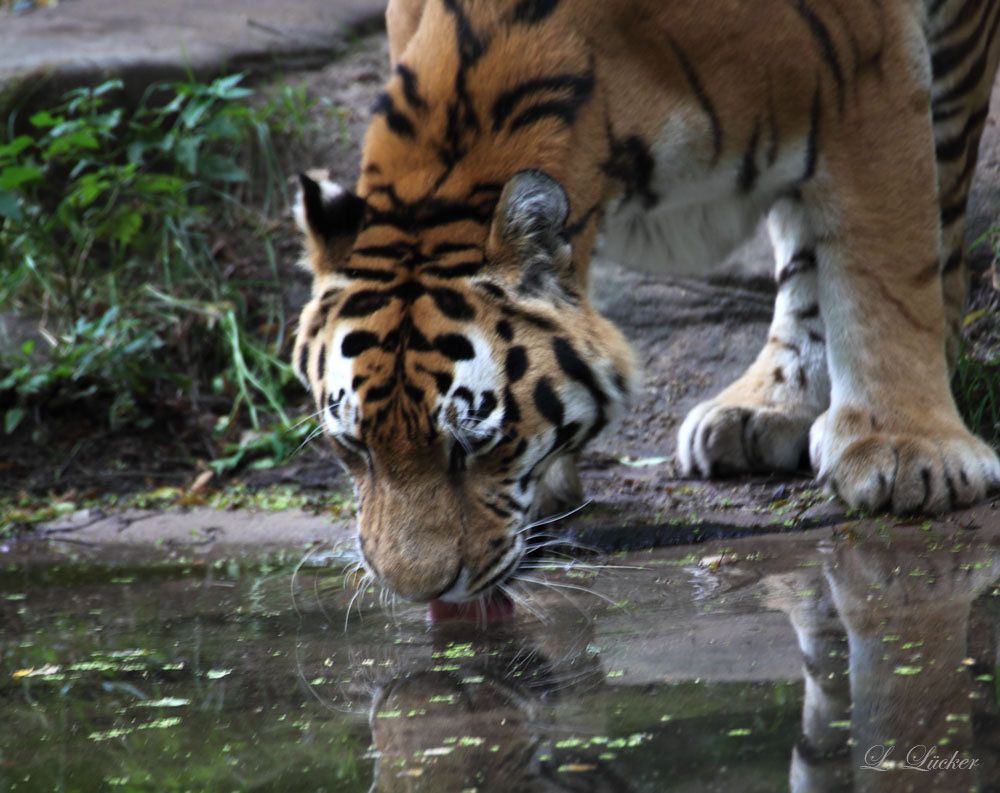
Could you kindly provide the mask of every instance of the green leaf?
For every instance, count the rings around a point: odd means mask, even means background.
[[[211,108],[213,100],[209,99],[208,100],[196,101],[189,104],[181,114],[180,119],[182,124],[188,129],[192,129],[200,122],[202,118]]]
[[[30,136],[23,135],[16,138],[4,145],[0,146],[0,157],[15,157],[23,151],[33,145],[34,141]]]
[[[182,178],[165,174],[148,174],[139,176],[136,183],[136,188],[142,192],[147,193],[178,193],[182,192],[186,183]]]
[[[64,122],[65,118],[61,116],[55,116],[48,111],[42,111],[30,117],[30,123],[37,128],[45,128],[54,127]]]
[[[141,164],[144,159],[145,153],[148,147],[147,143],[143,141],[131,141],[126,148],[126,154],[128,162],[135,164]]]
[[[16,221],[22,220],[23,216],[18,198],[14,194],[4,190],[0,190],[0,218],[7,218]]]
[[[4,419],[4,426],[5,434],[11,435],[14,431],[24,418],[26,414],[26,410],[19,406],[10,409],[6,411]]]
[[[244,182],[248,180],[247,172],[239,167],[232,158],[214,154],[208,154],[201,158],[199,175],[209,181],[234,182]]]
[[[122,247],[126,247],[135,235],[142,227],[142,216],[137,212],[132,211],[126,213],[119,217],[114,225],[113,237]]]
[[[96,150],[99,146],[97,139],[93,132],[88,129],[81,129],[57,138],[46,151],[45,158],[50,159],[59,155],[80,150]]]
[[[44,171],[34,166],[12,166],[0,170],[0,190],[7,190],[20,187],[23,185],[39,181],[44,177]]]
[[[93,90],[93,96],[98,97],[115,90],[122,90],[124,86],[121,79],[114,78],[103,83]]]
[[[229,76],[217,79],[211,84],[210,89],[211,93],[215,96],[227,100],[240,99],[252,95],[253,91],[247,88],[237,87],[239,83],[243,78],[244,74],[235,74]]]
[[[178,162],[187,173],[191,175],[196,175],[199,169],[198,156],[198,152],[203,139],[200,135],[181,138],[177,143],[175,156]]]
[[[81,208],[85,208],[89,206],[111,187],[111,182],[97,174],[88,174],[79,179],[79,185],[74,194],[76,201]]]

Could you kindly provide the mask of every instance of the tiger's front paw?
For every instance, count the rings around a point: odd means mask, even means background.
[[[815,415],[769,406],[730,404],[718,398],[698,404],[687,416],[680,429],[678,439],[678,454],[683,475],[706,477],[756,471],[797,471],[802,465],[807,447],[809,429]]]
[[[916,512],[937,513],[975,502],[1000,485],[1000,461],[994,451],[965,428],[957,417],[929,417],[919,422],[898,417],[890,422],[856,408],[842,407],[823,414],[814,423],[810,432],[810,456],[819,480],[851,507],[872,510],[891,509],[896,515]]]

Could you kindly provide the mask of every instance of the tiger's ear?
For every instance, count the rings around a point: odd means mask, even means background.
[[[337,184],[324,178],[317,171],[299,175],[300,187],[295,205],[295,218],[300,228],[306,235],[307,257],[316,275],[328,274],[342,264],[360,228],[365,207],[364,200]]]
[[[487,245],[487,254],[500,269],[515,268],[519,273],[518,286],[520,291],[531,293],[559,292],[574,291],[569,277],[572,271],[571,248],[564,233],[570,210],[568,196],[560,183],[542,172],[532,170],[517,173],[505,185],[496,208]]]

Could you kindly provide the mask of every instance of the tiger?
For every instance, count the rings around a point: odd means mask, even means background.
[[[520,565],[533,523],[583,499],[576,464],[582,449],[625,410],[637,376],[627,340],[588,301],[588,271],[595,247],[631,267],[704,267],[734,248],[765,218],[774,249],[777,296],[767,343],[745,373],[721,393],[694,408],[679,428],[678,460],[682,474],[693,478],[812,467],[819,483],[853,509],[935,513],[978,501],[1000,483],[998,455],[965,426],[950,392],[949,373],[969,280],[963,245],[966,201],[1000,51],[1000,1],[943,0],[390,0],[386,13],[391,75],[374,105],[353,190],[315,174],[303,174],[296,209],[314,289],[300,316],[292,363],[313,396],[322,425],[354,483],[358,506],[358,545],[365,564],[383,586],[408,600],[465,603],[494,592]]]

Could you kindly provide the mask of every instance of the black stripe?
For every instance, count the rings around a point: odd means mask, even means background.
[[[759,171],[755,160],[760,134],[760,122],[758,118],[755,124],[751,139],[744,154],[737,185],[740,192],[745,194],[750,192],[755,185],[759,175]]]
[[[607,160],[601,165],[602,169],[608,176],[621,182],[625,188],[624,200],[627,201],[638,195],[646,209],[654,207],[659,201],[659,197],[652,187],[652,180],[655,167],[655,161],[648,146],[642,138],[634,134],[623,139],[616,139],[609,134],[610,153]],[[580,219],[565,231],[571,239],[578,228],[582,228],[599,208],[596,204]]]
[[[609,398],[600,386],[593,372],[579,356],[569,342],[561,338],[556,338],[553,343],[557,361],[562,369],[569,377],[583,385],[589,392],[597,407],[597,415],[586,436],[587,442],[595,436],[607,425],[608,420],[605,408]]]
[[[962,157],[966,152],[970,136],[974,134],[979,126],[984,122],[988,115],[988,106],[985,106],[969,117],[961,132],[951,140],[939,142],[936,147],[936,157],[939,163],[944,162],[952,162]]]
[[[368,227],[384,225],[396,228],[406,233],[414,233],[431,228],[462,222],[469,221],[484,225],[492,219],[493,209],[493,202],[483,205],[435,200],[424,200],[417,204],[404,206],[387,210],[370,209],[365,223]]]
[[[808,26],[820,49],[824,61],[832,73],[837,87],[838,103],[839,107],[843,110],[844,92],[844,76],[834,43],[826,26],[823,22],[806,4],[805,0],[797,0],[796,9]]]
[[[581,215],[579,219],[565,227],[564,234],[568,239],[572,240],[586,229],[591,220],[601,211],[601,204],[597,203]],[[659,196],[650,190],[644,200],[644,202],[653,201],[647,206],[650,208],[659,202]]]
[[[336,398],[333,394],[330,394],[326,401],[327,407],[333,417],[339,419],[340,417],[340,409],[341,403],[345,395],[345,393],[342,388],[339,394]]]
[[[950,205],[942,207],[941,216],[941,220],[942,228],[946,228],[953,224],[964,216],[966,207],[966,197],[963,196]]]
[[[459,321],[469,321],[475,319],[475,311],[462,294],[454,290],[445,288],[436,288],[426,290],[438,309],[448,318]]]
[[[394,391],[397,383],[395,377],[380,386],[371,386],[364,395],[364,402],[378,402],[387,399]]]
[[[564,405],[557,395],[546,377],[541,377],[534,390],[534,400],[536,408],[541,416],[557,427],[562,427],[564,415]]]
[[[506,300],[507,296],[505,290],[497,284],[491,281],[480,281],[475,283],[475,287],[496,300]]]
[[[416,403],[421,403],[424,399],[424,391],[420,388],[410,383],[404,383],[404,392],[410,400]]]
[[[439,257],[454,253],[470,251],[478,251],[479,246],[471,243],[465,243],[446,242],[435,245],[429,254],[433,258]]]
[[[936,98],[935,105],[944,105],[963,97],[978,86],[984,77],[990,51],[990,42],[992,42],[1000,24],[1000,3],[995,8],[993,20],[988,33],[980,39],[986,43],[979,56],[964,78],[943,95]]]
[[[473,346],[466,337],[458,334],[443,334],[438,336],[434,339],[433,346],[436,351],[453,361],[470,360],[475,357],[475,351]]]
[[[941,270],[941,275],[947,275],[959,269],[963,259],[962,251],[960,249],[953,252],[945,262]]]
[[[669,42],[682,69],[694,95],[708,118],[712,129],[713,143],[713,161],[717,161],[721,155],[723,134],[718,114],[714,105],[702,85],[695,70],[684,52],[675,41],[671,38]]]
[[[517,447],[506,457],[502,458],[501,463],[503,465],[509,465],[517,460],[524,455],[528,447],[528,443],[526,439],[522,438],[518,443]]]
[[[480,502],[496,515],[505,520],[511,518],[511,513],[492,503],[484,499],[480,499]],[[490,560],[486,570],[482,575],[470,582],[470,590],[475,591],[474,587],[484,576],[488,575],[493,565],[501,559],[507,551],[501,551],[495,558]]]
[[[562,118],[568,123],[572,123],[578,110],[591,96],[594,85],[594,75],[561,74],[529,80],[501,94],[494,103],[492,110],[494,132],[500,131],[510,118],[519,104],[534,94],[553,91],[568,92],[569,96],[561,100],[541,104],[539,107],[558,105],[558,111],[547,113]],[[530,111],[526,111],[511,123],[512,130],[524,125],[528,122],[521,121]]]
[[[803,320],[812,319],[818,317],[820,313],[819,305],[814,303],[804,309],[799,310],[795,312],[796,319]]]
[[[368,268],[348,267],[338,271],[338,274],[350,279],[357,280],[367,280],[387,283],[393,281],[397,277],[397,273],[392,270],[385,270]]]
[[[514,132],[548,118],[556,118],[568,126],[572,125],[581,106],[585,103],[586,99],[580,100],[575,97],[573,99],[561,100],[554,100],[537,104],[527,109],[520,114],[510,123],[509,130]]]
[[[521,418],[521,414],[519,406],[510,388],[506,388],[504,396],[504,406],[505,410],[503,420],[504,424],[519,422]]]
[[[352,331],[345,336],[342,342],[341,353],[345,358],[353,358],[359,356],[369,349],[382,346],[380,340],[376,334],[366,331]]]
[[[945,47],[934,49],[932,53],[932,74],[934,81],[945,77],[952,71],[963,63],[972,53],[974,47],[982,34],[983,29],[987,26],[987,18],[989,14],[996,7],[978,0],[970,0],[959,14],[946,28],[935,35],[936,40],[944,38],[963,24],[961,17],[969,11],[974,8],[980,12],[979,16],[969,35],[955,44]]]
[[[390,130],[403,137],[411,138],[415,137],[415,129],[412,122],[403,114],[396,110],[391,95],[382,92],[376,100],[372,108],[373,115],[383,115]]]
[[[521,562],[521,556],[515,555],[505,568],[495,574],[484,584],[480,586],[477,592],[481,592],[486,590],[498,583],[506,579]]]
[[[391,293],[386,291],[363,290],[347,297],[338,314],[342,318],[351,318],[367,316],[388,305],[392,297]]]
[[[795,276],[805,272],[812,271],[817,268],[817,260],[815,251],[811,250],[803,250],[795,254],[784,268],[779,272],[776,280],[779,288]]]
[[[319,349],[317,360],[317,381],[323,382],[326,369],[326,345],[322,344]]]
[[[459,52],[463,67],[467,68],[472,65],[482,57],[486,48],[482,41],[478,38],[473,30],[470,22],[457,0],[443,0],[443,4],[446,10],[453,15],[455,21]]]
[[[525,375],[528,365],[528,361],[525,348],[522,346],[516,346],[509,349],[506,356],[506,375],[509,383],[513,383],[518,381]]]
[[[499,403],[493,391],[485,390],[482,395],[479,406],[473,414],[475,418],[485,419],[495,410]]]
[[[971,19],[975,11],[981,11],[986,12],[990,6],[989,2],[984,3],[983,0],[966,0],[961,9],[948,20],[947,25],[933,33],[933,41],[936,42],[943,40],[967,24]],[[982,24],[981,18],[975,25],[975,29],[980,29]]]
[[[453,382],[452,374],[445,372],[432,371],[428,373],[434,378],[436,388],[442,395],[446,395],[450,389]]]
[[[423,110],[427,108],[427,103],[419,94],[417,87],[417,78],[415,73],[408,67],[403,64],[399,64],[396,68],[397,73],[401,79],[404,96],[409,104],[414,108],[418,110]]]
[[[608,403],[608,397],[599,384],[592,370],[583,360],[569,342],[561,337],[556,337],[553,342],[553,348],[557,362],[565,374],[585,387],[590,393],[596,404],[601,408]]]
[[[352,251],[352,256],[359,256],[367,258],[386,258],[397,259],[405,257],[412,253],[413,247],[404,243],[398,243],[394,244],[375,246],[364,246],[356,248]]]
[[[461,386],[456,389],[453,395],[456,398],[461,399],[467,403],[470,409],[474,401],[474,394],[468,387]]]
[[[542,330],[554,331],[556,327],[554,323],[548,319],[533,312],[510,305],[504,305],[501,309],[502,313],[507,316],[513,316]]]
[[[957,116],[963,114],[965,108],[960,104],[948,109],[943,109],[937,101],[932,103],[932,121],[935,126],[948,121]]]
[[[559,4],[559,0],[521,0],[512,12],[512,22],[530,25],[537,24],[550,16]]]
[[[432,266],[426,267],[421,270],[421,274],[427,276],[431,276],[443,279],[454,279],[471,277],[479,272],[484,267],[484,262],[479,261],[477,262],[470,262],[447,266]]]

